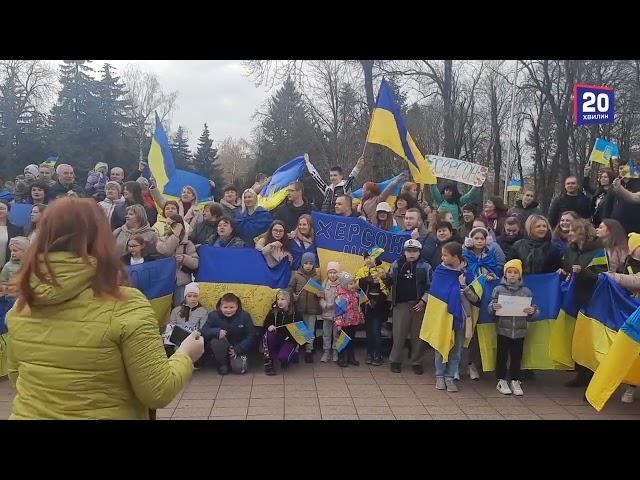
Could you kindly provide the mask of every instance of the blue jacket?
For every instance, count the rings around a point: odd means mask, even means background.
[[[419,296],[426,304],[431,283],[432,275],[432,268],[427,262],[420,258],[417,260],[416,273],[416,288]],[[391,300],[394,307],[396,303],[396,296],[398,272],[407,261],[404,255],[392,264],[390,271],[387,274],[387,281],[391,286]]]
[[[228,332],[226,337],[230,344],[239,355],[245,354],[254,347],[257,342],[258,336],[258,331],[254,325],[250,315],[243,310],[239,310],[234,316],[228,318],[217,311],[211,312],[208,316],[207,320],[203,327],[201,332],[206,343],[214,338],[218,338],[220,330],[225,330]]]

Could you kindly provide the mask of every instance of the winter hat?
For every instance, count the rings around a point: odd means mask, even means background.
[[[200,295],[199,285],[195,282],[191,282],[185,286],[184,293],[184,297],[186,300],[186,296],[190,293],[195,293],[199,295]]]
[[[346,289],[351,282],[353,281],[354,277],[350,274],[347,272],[343,272],[339,275],[339,279],[340,285],[341,287]]]
[[[301,261],[301,265],[303,265],[308,262],[313,264],[314,266],[316,262],[316,258],[314,254],[310,252],[307,252],[302,255]]]
[[[633,253],[636,248],[640,247],[640,234],[632,232],[628,234],[628,243],[629,253]]]
[[[101,168],[106,168],[104,169],[108,170],[108,164],[104,162],[98,162],[95,164],[94,171],[95,172],[96,172]]]
[[[473,237],[476,233],[481,232],[485,233],[486,241],[487,245],[492,242],[493,239],[487,228],[481,227],[474,227],[469,233],[469,235],[465,238],[464,242],[464,246],[468,248],[473,247]]]
[[[24,251],[25,251],[29,248],[30,244],[30,242],[28,238],[23,236],[17,236],[12,238],[9,242],[9,247],[14,246]]]
[[[507,271],[510,268],[515,268],[518,272],[521,279],[523,274],[523,270],[522,261],[519,259],[513,259],[505,263],[504,267],[504,271],[505,275]]]
[[[330,261],[332,262],[328,262],[327,267],[327,272],[331,270],[335,270],[336,272],[340,273],[341,269],[341,266],[339,262],[335,261]]]
[[[384,211],[385,212],[391,213],[392,211],[391,207],[390,207],[389,203],[385,202],[382,202],[378,203],[376,208],[376,212]]]
[[[23,173],[26,175],[28,173],[32,175],[33,177],[37,177],[39,173],[39,170],[37,165],[31,164],[25,167]]]
[[[105,185],[105,189],[111,186],[117,189],[120,194],[122,189],[122,188],[120,184],[118,182],[114,181],[107,181]]]

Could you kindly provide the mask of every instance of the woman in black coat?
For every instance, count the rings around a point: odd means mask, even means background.
[[[558,271],[562,266],[562,254],[552,242],[551,235],[551,227],[547,218],[541,215],[535,214],[530,216],[525,223],[525,238],[519,240],[514,243],[507,254],[507,261],[514,259],[521,259],[523,267],[523,273],[532,274],[552,273]]]

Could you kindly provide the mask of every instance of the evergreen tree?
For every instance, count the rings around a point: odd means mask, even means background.
[[[188,134],[185,128],[180,125],[172,138],[172,144],[170,145],[174,161],[176,168],[187,170],[191,169],[192,161],[192,154],[189,148],[188,139]]]
[[[221,193],[223,178],[221,168],[217,161],[218,157],[218,150],[213,147],[213,141],[210,136],[210,132],[205,122],[202,133],[198,140],[198,144],[196,152],[193,158],[193,167],[196,172],[214,181],[216,185],[214,192],[215,198],[219,198]]]

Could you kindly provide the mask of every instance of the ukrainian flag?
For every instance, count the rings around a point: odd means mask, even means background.
[[[640,306],[628,318],[614,337],[611,346],[601,359],[598,367],[586,391],[586,397],[589,402],[596,410],[600,411],[621,383],[640,386]]]
[[[297,181],[302,177],[308,161],[308,153],[291,160],[285,164],[281,166],[274,172],[270,181],[263,189],[258,196],[258,205],[268,210],[272,210],[279,206],[288,197],[288,186]]]
[[[507,185],[507,191],[510,192],[518,192],[522,190],[523,184],[522,180],[513,179],[509,181]]]
[[[313,342],[315,335],[303,321],[299,321],[297,322],[284,325],[290,333],[298,344],[302,345]]]
[[[326,278],[326,267],[328,262],[333,261],[340,262],[342,270],[354,274],[364,264],[363,255],[375,246],[381,248],[385,251],[378,257],[382,263],[382,268],[388,270],[391,264],[402,255],[404,242],[411,237],[408,233],[395,233],[385,231],[357,217],[348,217],[312,212],[315,234],[315,241],[319,259],[322,278]]]
[[[589,158],[589,162],[594,162],[606,165],[610,165],[610,160],[620,157],[619,147],[613,142],[609,141],[599,138],[597,138],[595,142],[594,146]]]
[[[373,259],[377,259],[378,257],[384,253],[384,249],[380,247],[372,247],[368,252],[369,256]]]
[[[198,174],[178,169],[175,166],[166,132],[157,114],[155,115],[156,127],[152,140],[148,158],[148,162],[152,175],[156,182],[157,187],[166,199],[178,200],[184,187],[188,185],[194,188],[197,193],[198,202],[205,202],[214,200],[211,194],[211,186],[207,178]]]
[[[347,347],[351,340],[351,338],[342,330],[335,342],[335,349],[339,352],[341,352]]]
[[[400,195],[402,187],[405,182],[401,180],[386,200],[389,205],[394,206],[398,195]],[[361,202],[364,192],[363,188],[360,188],[352,193],[353,202],[354,206]],[[392,177],[388,179],[376,184],[379,188],[382,193],[386,188],[396,177]]]
[[[592,297],[584,309],[578,313],[572,343],[572,353],[574,361],[588,368],[593,371],[597,370],[600,363],[608,353],[620,329],[628,318],[640,307],[640,299],[635,298],[630,292],[604,274],[600,276]]]
[[[303,289],[315,295],[319,296],[323,293],[324,289],[324,288],[321,283],[317,280],[313,278],[310,278],[308,282],[304,285]]]
[[[340,316],[344,315],[347,311],[348,307],[348,304],[346,299],[340,296],[338,296],[334,302],[335,308],[334,312],[336,316]]]
[[[149,301],[156,314],[159,326],[163,327],[167,324],[172,307],[172,302],[173,296],[176,286],[176,271],[177,267],[175,258],[171,257],[142,263],[138,265],[132,265],[128,267],[129,277],[133,286],[142,292]]]
[[[538,306],[540,312],[527,324],[527,332],[523,349],[522,368],[543,370],[568,369],[563,365],[556,364],[550,356],[550,346],[552,339],[552,331],[557,321],[562,304],[561,276],[555,272],[547,274],[532,274],[524,275],[523,280],[524,285],[530,289],[533,295],[532,304]],[[496,280],[492,282],[485,282],[482,300],[479,310],[477,329],[483,368],[484,371],[494,371],[497,345],[497,333],[495,319],[488,311],[488,307],[493,289],[500,282]]]
[[[358,292],[359,305],[362,305],[368,302],[369,300],[368,296],[366,295],[364,291],[360,289]]]
[[[562,299],[561,307],[555,321],[552,326],[550,334],[549,355],[553,362],[560,368],[573,369],[575,364],[572,355],[572,348],[571,348],[578,311],[575,301],[575,277],[573,274],[569,282],[562,282],[560,286]]]
[[[593,266],[606,266],[608,269],[608,259],[606,251],[603,247],[600,251],[596,253],[596,254],[587,266],[587,268]]]
[[[198,248],[200,266],[196,277],[201,293],[201,303],[210,311],[214,311],[217,301],[226,293],[235,293],[241,300],[243,309],[249,313],[256,325],[261,325],[269,312],[276,296],[277,290],[288,288],[291,272],[288,262],[282,261],[272,269],[268,266],[262,254],[253,248],[220,248],[204,245]]]
[[[411,136],[402,117],[399,106],[395,99],[391,86],[383,79],[381,83],[375,108],[372,115],[367,141],[385,146],[407,161],[412,175],[415,182],[421,184],[436,184],[436,179],[430,166],[419,150]]]
[[[449,269],[440,264],[435,270],[419,336],[441,354],[444,362],[448,362],[448,355],[454,344],[454,329],[461,329],[464,324],[463,312],[458,278],[462,272],[455,270]]]

